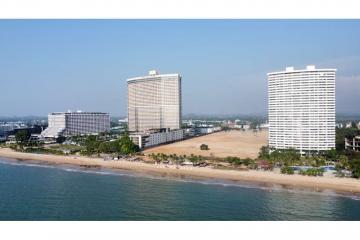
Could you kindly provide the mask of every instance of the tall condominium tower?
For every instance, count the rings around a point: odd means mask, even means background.
[[[303,70],[296,70],[292,67],[288,67],[285,71],[268,73],[268,103],[269,125],[269,147],[277,149],[284,149],[293,148],[298,150],[302,153],[315,152],[335,148],[335,75],[336,69],[316,69],[315,66],[308,66]]]
[[[181,76],[178,74],[159,74],[154,70],[149,72],[149,75],[141,77],[131,78],[127,80],[128,88],[128,125],[129,131],[136,132],[142,132],[154,129],[167,129],[172,130],[181,128]]]
[[[56,138],[59,136],[67,136],[87,134],[91,134],[109,131],[110,129],[110,118],[108,113],[92,112],[83,112],[79,111],[75,112],[69,112],[60,112],[50,113],[48,116],[48,127],[40,134],[44,137],[51,138]]]

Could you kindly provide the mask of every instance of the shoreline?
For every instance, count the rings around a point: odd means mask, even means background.
[[[10,160],[23,160],[21,161],[31,160],[36,161],[40,164],[44,163],[58,165],[67,164],[79,167],[89,166],[93,168],[97,167],[112,170],[129,170],[134,172],[147,173],[159,175],[168,175],[176,177],[187,177],[224,180],[262,184],[269,185],[280,185],[285,188],[305,188],[316,191],[329,190],[333,190],[337,192],[345,193],[360,194],[360,180],[349,178],[321,177],[316,177],[296,175],[286,175],[278,173],[252,170],[247,171],[233,170],[224,170],[205,167],[205,168],[181,166],[177,168],[169,166],[138,162],[132,162],[123,160],[117,161],[105,161],[101,158],[95,158],[80,156],[64,156],[45,154],[40,154],[16,152],[7,148],[0,148],[0,157],[8,158]]]

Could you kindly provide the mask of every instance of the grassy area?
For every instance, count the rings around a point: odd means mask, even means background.
[[[59,144],[57,145],[52,145],[48,146],[48,148],[56,150],[63,150],[76,151],[80,151],[86,148],[83,148],[85,147],[74,145],[67,145]]]

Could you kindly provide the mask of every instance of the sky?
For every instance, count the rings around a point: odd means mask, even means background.
[[[182,79],[183,114],[267,114],[267,72],[284,70],[288,66],[304,68],[308,65],[338,69],[336,79],[336,110],[338,114],[360,114],[360,20],[0,20],[0,116],[45,116],[50,112],[74,110],[109,112],[113,116],[125,116],[127,112],[127,78],[147,75],[149,70],[155,69],[161,73],[181,73]]]

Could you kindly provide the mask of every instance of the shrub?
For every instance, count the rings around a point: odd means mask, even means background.
[[[229,163],[233,165],[238,165],[242,164],[242,160],[240,158],[236,157],[227,157],[225,160]]]
[[[255,162],[253,159],[249,158],[244,158],[246,159],[242,159],[243,164],[246,166],[248,166],[254,164]]]
[[[200,149],[201,150],[209,150],[209,149],[208,145],[204,144],[201,144]]]
[[[350,169],[352,173],[352,177],[356,178],[360,178],[360,159],[352,159],[354,160],[350,161]]]
[[[292,167],[285,166],[281,168],[281,173],[284,174],[292,174],[290,175],[294,174],[294,171]]]
[[[298,172],[302,175],[311,176],[323,176],[324,169],[320,168],[310,168],[306,170],[300,170],[300,172]]]

